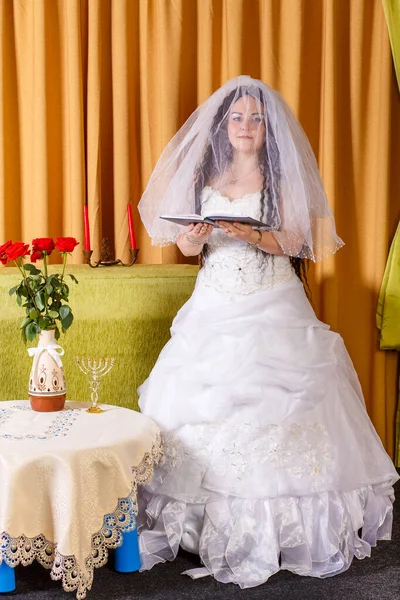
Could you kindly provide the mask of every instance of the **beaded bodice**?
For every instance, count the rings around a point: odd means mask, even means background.
[[[245,242],[230,238],[219,229],[214,229],[208,241],[208,253],[204,265],[199,274],[200,281],[206,285],[213,287],[220,291],[242,294],[248,294],[262,289],[274,287],[278,284],[289,279],[295,275],[291,267],[288,256],[281,256],[267,257]],[[218,191],[208,186],[203,189],[202,196],[202,216],[221,214],[250,216],[258,220],[261,216],[260,192],[247,194],[241,198],[230,200]]]

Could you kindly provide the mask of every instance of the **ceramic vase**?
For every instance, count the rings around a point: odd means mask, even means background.
[[[63,410],[66,397],[66,383],[61,361],[60,357],[64,354],[64,350],[55,342],[55,330],[40,331],[38,347],[28,349],[29,356],[33,356],[33,363],[30,375],[29,384],[29,399],[33,410],[40,412],[51,412]]]

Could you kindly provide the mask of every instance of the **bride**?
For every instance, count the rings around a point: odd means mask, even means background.
[[[171,335],[147,381],[139,389],[141,411],[156,421],[162,430],[165,458],[150,484],[140,493],[139,540],[143,570],[176,557],[179,547],[198,554],[204,567],[187,572],[194,577],[211,574],[218,580],[249,587],[261,584],[280,569],[316,577],[332,576],[350,567],[353,557],[367,557],[378,539],[391,539],[393,483],[399,478],[367,415],[360,385],[342,338],[317,319],[306,295],[305,261],[319,260],[341,247],[311,148],[301,127],[280,95],[260,81],[243,76],[228,82],[199,107],[167,146],[155,169],[139,205],[142,218],[154,244],[163,245],[175,242],[185,256],[201,255],[201,266],[193,295],[173,320]],[[158,217],[184,213],[221,216],[215,225],[205,222],[190,225],[187,229]],[[242,216],[250,216],[265,224],[257,230],[240,222]],[[232,215],[237,221],[222,219]]]

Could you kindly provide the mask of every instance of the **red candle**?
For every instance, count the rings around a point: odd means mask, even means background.
[[[132,208],[131,204],[127,204],[128,225],[129,229],[130,247],[132,249],[136,249],[136,242],[134,230],[132,212]]]
[[[85,250],[90,250],[90,232],[89,223],[88,210],[88,206],[84,204],[84,244]]]

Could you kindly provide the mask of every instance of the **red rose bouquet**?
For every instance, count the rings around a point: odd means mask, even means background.
[[[55,243],[52,238],[37,238],[32,241],[32,250],[30,251],[28,243],[8,241],[0,247],[0,261],[3,265],[13,262],[21,272],[23,280],[9,291],[10,296],[16,294],[17,304],[26,310],[26,315],[20,326],[24,341],[28,340],[33,341],[41,330],[55,330],[55,338],[59,340],[60,334],[59,325],[64,334],[73,322],[73,314],[68,304],[69,294],[69,287],[64,279],[67,255],[71,253],[78,244],[74,237],[57,237]],[[50,254],[57,248],[63,257],[63,264],[62,273],[48,274],[47,263],[47,258]],[[43,260],[43,272],[34,265],[39,260]],[[72,282],[79,283],[73,275],[69,274]],[[31,262],[27,263],[23,260],[30,255]]]

